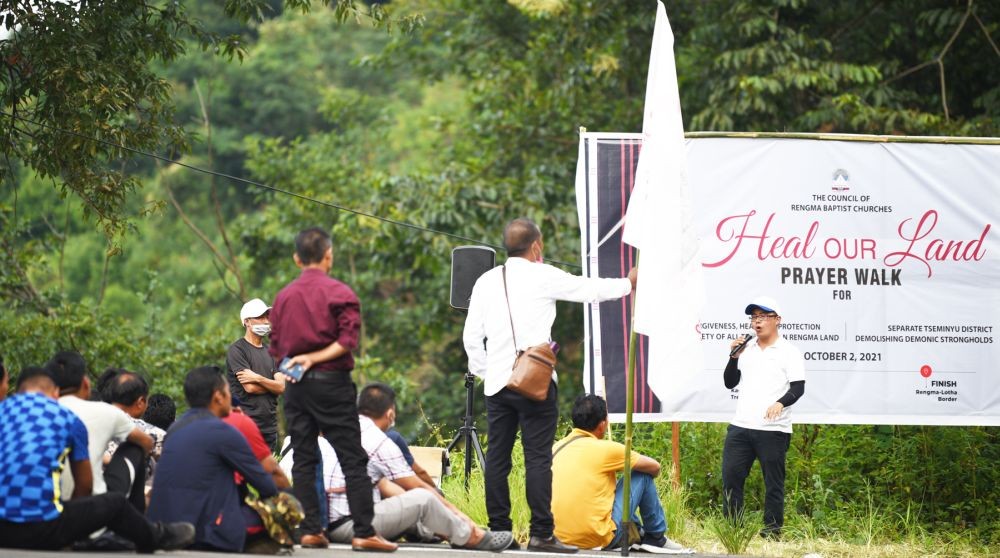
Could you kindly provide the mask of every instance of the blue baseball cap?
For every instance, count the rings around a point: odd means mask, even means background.
[[[745,314],[750,315],[755,308],[767,312],[774,313],[781,317],[782,313],[780,307],[775,299],[765,296],[758,296],[749,304],[745,307]]]

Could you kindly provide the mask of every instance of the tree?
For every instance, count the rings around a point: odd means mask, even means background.
[[[243,57],[245,46],[241,35],[220,36],[189,16],[183,2],[166,2],[161,5],[129,0],[34,2],[27,0],[0,0],[0,12],[11,35],[0,42],[0,102],[6,124],[0,149],[8,164],[0,169],[0,180],[10,183],[15,179],[12,159],[18,160],[43,178],[57,178],[63,193],[78,195],[88,216],[93,216],[117,248],[130,223],[125,201],[141,184],[122,163],[130,154],[125,148],[148,151],[160,149],[177,152],[186,148],[186,138],[173,118],[170,86],[152,63],[169,63],[185,52],[187,37],[204,50],[209,50],[229,59]],[[366,8],[348,0],[328,0],[339,20],[364,17],[383,27],[392,23],[378,3]],[[228,17],[259,21],[270,7],[266,0],[227,0],[225,10]],[[308,11],[309,0],[286,0],[285,7]]]

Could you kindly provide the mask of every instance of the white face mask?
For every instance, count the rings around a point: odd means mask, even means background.
[[[269,334],[271,330],[271,326],[268,324],[255,324],[250,327],[252,332],[259,336],[265,336]]]

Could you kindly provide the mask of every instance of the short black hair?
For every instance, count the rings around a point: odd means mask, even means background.
[[[202,408],[207,407],[216,391],[223,390],[226,385],[226,380],[218,366],[201,366],[188,372],[183,385],[185,398],[189,406],[193,408]]]
[[[360,392],[357,405],[359,414],[372,418],[378,418],[384,416],[387,411],[395,406],[395,391],[389,386],[383,383],[376,383],[367,384]]]
[[[147,407],[142,419],[146,422],[167,431],[174,421],[176,417],[176,405],[172,398],[165,394],[161,393],[157,393],[150,395],[147,399]]]
[[[108,403],[114,403],[127,406],[134,404],[141,397],[148,396],[149,390],[149,385],[145,378],[139,374],[127,370],[120,369],[101,390],[103,400]]]
[[[48,389],[57,385],[49,371],[44,368],[35,366],[30,366],[23,369],[18,377],[16,384],[16,391],[19,393],[31,388],[35,388]]]
[[[331,237],[327,231],[319,227],[312,227],[299,232],[295,240],[295,251],[301,263],[305,265],[314,264],[322,261],[328,249],[332,247]]]
[[[106,397],[106,392],[108,392],[112,381],[120,374],[127,371],[123,368],[113,367],[108,367],[98,378],[93,386],[93,390],[99,394],[101,401],[110,402]]]
[[[603,421],[607,418],[608,414],[606,401],[599,396],[592,394],[584,394],[579,396],[575,399],[571,414],[573,427],[588,431],[592,431]]]
[[[70,391],[80,388],[86,375],[86,363],[81,354],[74,351],[60,351],[55,354],[45,366],[45,368],[55,381],[61,391]]]
[[[520,218],[512,220],[505,228],[503,235],[503,244],[508,256],[520,256],[526,253],[530,248],[532,243],[541,238],[541,234],[540,230],[534,222],[526,218]]]

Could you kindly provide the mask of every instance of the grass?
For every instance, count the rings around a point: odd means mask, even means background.
[[[815,518],[786,511],[786,523],[781,541],[766,540],[756,535],[760,516],[752,510],[756,503],[747,499],[748,523],[754,525],[743,549],[723,544],[726,536],[725,525],[720,532],[719,521],[724,521],[719,510],[690,509],[684,489],[674,489],[666,476],[656,480],[669,527],[668,536],[700,553],[723,554],[734,551],[747,556],[800,558],[808,554],[817,554],[825,558],[901,558],[924,557],[984,558],[1000,556],[1000,545],[983,546],[971,531],[960,533],[929,533],[919,522],[919,510],[908,509],[901,513],[887,512],[878,505],[871,490],[866,491],[859,506],[841,509],[828,509],[822,518]],[[463,456],[457,452],[452,455],[452,474],[444,479],[442,488],[448,499],[480,525],[487,525],[484,496],[484,480],[478,464],[473,467],[468,493],[464,486]],[[530,514],[524,496],[523,456],[518,442],[513,452],[513,468],[509,478],[515,538],[523,543],[527,542]]]
[[[744,510],[739,513],[726,517],[719,513],[715,513],[708,517],[705,523],[706,528],[715,536],[729,554],[743,554],[749,545],[757,536],[763,526],[763,522],[760,513]]]

